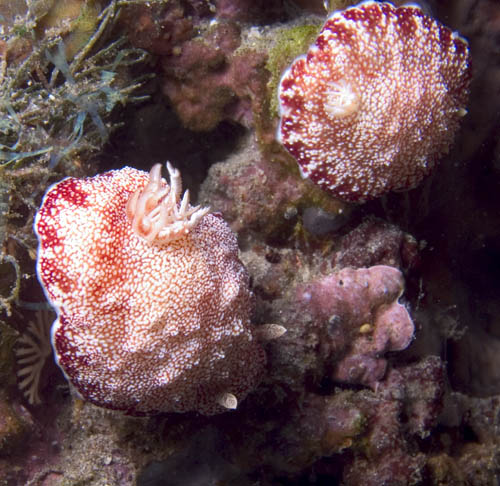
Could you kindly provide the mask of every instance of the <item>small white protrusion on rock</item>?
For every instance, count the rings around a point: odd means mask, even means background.
[[[231,393],[227,392],[225,392],[218,397],[217,402],[223,407],[229,409],[236,409],[238,404],[238,401],[235,395]]]
[[[267,341],[276,339],[282,336],[287,331],[285,327],[277,324],[265,324],[256,328],[255,332],[257,338],[261,341]]]

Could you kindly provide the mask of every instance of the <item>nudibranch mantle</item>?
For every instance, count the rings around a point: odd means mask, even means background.
[[[149,173],[127,167],[85,179],[67,178],[49,187],[35,219],[34,228],[39,240],[37,273],[48,299],[57,311],[58,316],[52,327],[52,343],[57,363],[83,398],[97,405],[136,414],[196,411],[208,415],[234,408],[259,382],[265,362],[264,352],[254,337],[250,322],[253,301],[248,274],[239,259],[236,238],[220,215],[209,213],[207,208],[191,207],[187,192],[182,199],[179,173],[169,165],[170,185],[161,177],[159,165]]]
[[[388,2],[366,1],[345,10],[334,12],[326,21],[317,39],[305,56],[298,57],[283,74],[279,88],[280,121],[277,138],[296,159],[302,174],[336,197],[353,202],[361,202],[381,196],[386,192],[411,189],[432,171],[440,157],[449,151],[462,118],[466,113],[470,81],[470,55],[466,40],[426,14],[417,5],[405,5],[397,8]]]

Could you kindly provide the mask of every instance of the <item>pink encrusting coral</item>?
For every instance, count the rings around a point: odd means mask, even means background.
[[[367,1],[346,10],[334,13],[328,18],[317,39],[306,55],[296,59],[281,79],[279,94],[281,120],[277,137],[297,160],[302,174],[335,196],[348,201],[362,202],[393,190],[405,190],[415,187],[434,167],[441,156],[449,151],[461,118],[465,115],[470,81],[470,61],[467,41],[425,14],[415,4],[396,8],[392,4]]]
[[[346,268],[298,288],[296,298],[299,307],[313,315],[310,331],[320,333],[321,353],[326,362],[332,367],[331,378],[341,382],[373,386],[383,378],[386,370],[387,362],[384,356],[386,352],[403,350],[410,344],[414,334],[414,325],[408,311],[398,300],[404,289],[404,281],[402,273],[396,268],[384,265],[377,265],[372,267],[358,269]]]
[[[50,187],[35,220],[35,229],[39,239],[38,274],[47,296],[59,314],[52,328],[52,342],[58,364],[83,398],[101,406],[125,411],[131,414],[196,411],[208,415],[235,407],[259,381],[265,361],[263,350],[253,336],[249,321],[253,300],[247,272],[239,260],[236,237],[218,214],[208,214],[208,209],[190,206],[188,193],[181,199],[181,182],[179,172],[169,165],[170,185],[161,177],[160,166],[153,167],[150,174],[128,167],[86,179],[68,178]]]

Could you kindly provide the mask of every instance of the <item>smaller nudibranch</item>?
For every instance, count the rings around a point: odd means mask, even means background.
[[[470,57],[467,41],[424,13],[416,5],[405,5],[397,8],[389,3],[366,1],[356,6],[334,13],[328,18],[315,42],[305,56],[298,57],[283,75],[279,87],[280,119],[277,138],[296,159],[302,174],[336,197],[353,202],[362,202],[382,195],[386,192],[411,189],[432,171],[441,156],[448,152],[466,110],[470,81]]]
[[[52,327],[51,337],[57,363],[82,397],[97,405],[136,414],[195,411],[209,415],[235,407],[260,381],[266,358],[250,324],[253,299],[247,272],[239,259],[236,237],[219,214],[209,213],[209,209],[190,205],[188,191],[182,196],[180,173],[169,164],[170,185],[161,176],[161,168],[158,164],[148,173],[127,167],[85,179],[67,178],[50,187],[36,216],[34,227],[39,240],[37,273],[48,299],[57,311],[57,318]]]

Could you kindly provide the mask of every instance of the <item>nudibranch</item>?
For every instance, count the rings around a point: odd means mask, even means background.
[[[196,411],[208,416],[234,407],[259,383],[265,363],[265,355],[250,325],[253,298],[247,272],[239,259],[236,237],[220,215],[211,213],[205,208],[190,205],[188,191],[183,195],[179,171],[167,164],[171,184],[161,177],[161,166],[156,164],[149,173],[127,167],[85,179],[67,178],[50,187],[36,216],[34,227],[39,240],[37,273],[48,299],[57,311],[57,318],[52,326],[51,339],[57,363],[82,397],[96,405],[138,415],[155,413]]]
[[[391,4],[367,1],[342,11],[334,12],[326,21],[317,39],[305,56],[298,57],[283,75],[279,87],[280,119],[277,138],[296,159],[302,174],[336,197],[353,202],[363,202],[388,192],[414,188],[433,169],[440,157],[449,151],[461,119],[466,113],[470,81],[470,58],[467,41],[423,12],[416,5],[407,5],[397,8]]]

